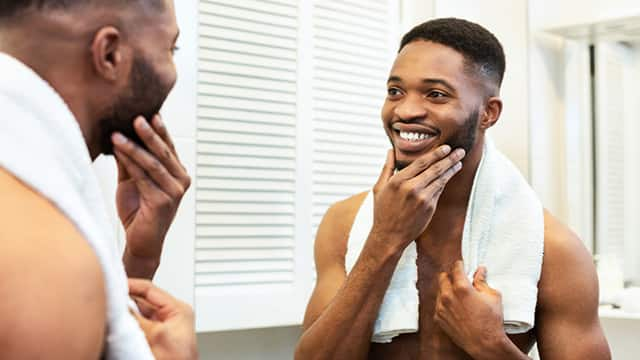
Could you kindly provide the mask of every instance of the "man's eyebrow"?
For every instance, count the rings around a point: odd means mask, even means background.
[[[394,82],[402,82],[402,80],[399,76],[395,76],[393,75],[388,78],[387,83]]]
[[[445,80],[441,79],[437,79],[427,78],[428,79],[423,79],[422,82],[424,84],[438,84],[443,86],[447,88],[448,91],[455,93],[456,91],[454,87],[448,82]]]

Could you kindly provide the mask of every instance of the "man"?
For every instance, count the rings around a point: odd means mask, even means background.
[[[192,309],[144,280],[126,278],[152,278],[159,264],[163,241],[183,195],[190,185],[190,179],[180,161],[162,120],[156,115],[176,80],[176,70],[172,58],[178,35],[173,2],[168,0],[76,0],[2,1],[0,6],[0,102],[3,112],[0,116],[0,218],[0,311],[5,325],[0,332],[0,350],[3,358],[94,359],[193,359],[197,357]],[[127,245],[122,260],[117,253],[91,164],[100,154],[116,154],[119,171],[117,200],[118,213],[126,230]],[[129,295],[137,301],[140,311],[128,308]]]
[[[308,305],[303,327],[304,331],[296,350],[296,359],[525,359],[536,340],[542,359],[610,359],[610,353],[598,320],[598,284],[592,260],[579,239],[542,207],[515,168],[485,139],[485,132],[497,122],[502,108],[499,92],[505,66],[503,50],[497,39],[481,26],[460,19],[437,19],[418,26],[405,35],[388,80],[388,94],[382,110],[383,125],[393,145],[372,195],[360,194],[337,203],[328,210],[318,231],[315,247],[317,284]],[[490,246],[475,252],[467,246],[475,238],[488,239]],[[509,203],[508,210],[525,208],[530,216],[514,217],[507,211],[499,212]],[[485,187],[500,196],[484,202],[492,207],[482,208]],[[357,234],[364,229],[360,252],[353,256]],[[530,229],[539,229],[539,240],[518,225],[527,223]],[[502,178],[507,178],[513,188],[503,189],[491,185],[508,183]],[[481,267],[464,270],[475,257]],[[370,214],[362,210],[372,196]],[[415,310],[416,326],[412,325],[411,309]],[[365,218],[371,218],[368,228],[361,225]],[[406,300],[418,288],[415,301]],[[403,306],[386,306],[393,299]],[[387,325],[389,332],[377,332]],[[483,228],[482,220],[491,225]],[[519,238],[531,239],[525,244]]]

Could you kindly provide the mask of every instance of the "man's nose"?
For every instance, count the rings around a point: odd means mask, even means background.
[[[409,120],[419,118],[424,118],[426,115],[426,109],[423,103],[421,96],[415,95],[406,95],[397,105],[394,110],[394,114],[400,119],[405,120]]]

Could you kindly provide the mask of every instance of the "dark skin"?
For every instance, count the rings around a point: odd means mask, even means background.
[[[92,7],[75,7],[72,12],[29,12],[17,23],[3,27],[0,33],[0,50],[10,54],[29,66],[50,83],[64,100],[77,120],[85,139],[91,158],[95,159],[106,150],[101,147],[100,121],[109,112],[115,101],[121,94],[130,92],[130,77],[135,54],[146,59],[167,89],[172,89],[177,77],[172,57],[179,33],[172,1],[166,1],[166,10],[158,11],[146,5],[133,9],[107,6],[97,10]],[[129,276],[152,279],[159,264],[164,238],[185,192],[190,186],[191,180],[179,159],[167,130],[160,117],[156,115],[153,119],[136,118],[133,126],[147,149],[125,138],[123,143],[115,142],[119,134],[114,134],[113,141],[119,172],[119,183],[116,200],[119,216],[126,230],[127,240],[123,261]],[[131,121],[139,114],[132,114]],[[110,24],[121,24],[118,28]]]
[[[359,194],[336,204],[329,209],[318,231],[315,247],[318,281],[305,315],[303,334],[296,350],[296,359],[527,359],[527,354],[536,339],[542,359],[610,359],[610,353],[597,316],[598,297],[595,270],[590,256],[578,238],[548,213],[545,213],[545,251],[539,289],[535,328],[525,334],[507,336],[504,332],[500,293],[486,284],[486,269],[478,269],[472,283],[466,278],[461,260],[461,238],[471,187],[481,158],[485,131],[497,122],[502,108],[497,86],[485,78],[470,73],[461,54],[446,46],[424,41],[416,41],[405,46],[398,55],[390,74],[387,98],[382,110],[383,124],[395,148],[390,154],[382,174],[374,189],[374,217],[373,228],[352,271],[347,276],[344,262],[351,225],[366,194]],[[419,332],[401,335],[388,344],[372,344],[370,340],[379,307],[398,259],[407,244],[415,240],[418,250]],[[434,196],[422,197],[430,206],[415,208],[412,202],[416,194],[424,194],[424,182],[414,181],[420,175],[405,171],[426,162],[424,173],[435,173],[446,155],[439,153],[439,146],[453,138],[474,111],[478,113],[475,144],[464,158],[462,168],[452,179],[439,180],[444,187]],[[403,143],[399,130],[433,134],[419,145]],[[393,176],[394,163],[412,164]],[[397,184],[400,173],[407,181]]]
[[[120,97],[131,93],[131,77],[135,58],[144,59],[166,93],[159,97],[162,102],[176,81],[176,70],[173,59],[178,33],[173,1],[165,0],[163,10],[151,5],[150,1],[134,2],[127,6],[112,6],[107,3],[73,6],[65,10],[28,10],[11,20],[7,20],[0,27],[0,51],[7,53],[23,62],[49,83],[65,102],[78,122],[92,160],[110,150],[104,148],[104,135],[100,131],[102,119],[109,116]],[[132,113],[130,119],[141,142],[132,141],[118,132],[105,135],[112,141],[119,172],[116,202],[118,213],[126,231],[127,243],[123,260],[129,278],[152,278],[159,264],[164,238],[191,180],[180,161],[170,136],[160,116],[145,119]],[[132,290],[139,300],[151,294],[149,301],[152,307],[163,309],[163,316],[152,316],[148,319],[138,317],[157,359],[197,358],[193,317],[190,308],[167,294],[159,300],[152,295],[159,291],[149,282]],[[54,332],[43,319],[44,332],[50,331],[51,340],[64,345],[67,334]],[[81,333],[85,329],[87,316],[68,317]],[[96,258],[77,251],[78,256],[99,268]],[[101,354],[94,349],[77,358],[98,358]],[[40,267],[25,265],[38,259],[34,254],[32,258],[21,258],[24,267],[36,269]],[[103,342],[103,332],[88,341]],[[30,346],[15,339],[16,348],[26,348]],[[36,214],[52,210],[43,207],[32,211]],[[98,320],[98,325],[104,330],[104,323],[98,316],[89,316]],[[58,293],[58,300],[65,302],[63,291]],[[23,288],[13,290],[17,293],[23,292]],[[32,309],[30,313],[42,313]]]

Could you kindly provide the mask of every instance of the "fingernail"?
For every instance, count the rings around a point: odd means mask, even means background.
[[[141,120],[139,120],[140,126],[144,129],[149,129],[149,125],[146,119],[142,117],[140,117]]]
[[[446,155],[450,153],[451,151],[451,147],[448,145],[443,145],[440,149],[442,150],[440,150],[444,156],[445,155]]]
[[[462,166],[462,163],[460,162],[456,163],[454,166],[454,170],[457,171],[461,170]]]
[[[118,133],[114,133],[112,137],[112,139],[115,144],[122,145],[126,143],[127,141],[127,140],[122,134]]]
[[[456,157],[460,158],[460,159],[465,157],[466,153],[464,149],[456,149],[455,154]]]
[[[162,120],[161,116],[157,115],[155,116],[155,120],[156,122],[158,127],[162,127],[164,126],[164,122]]]

